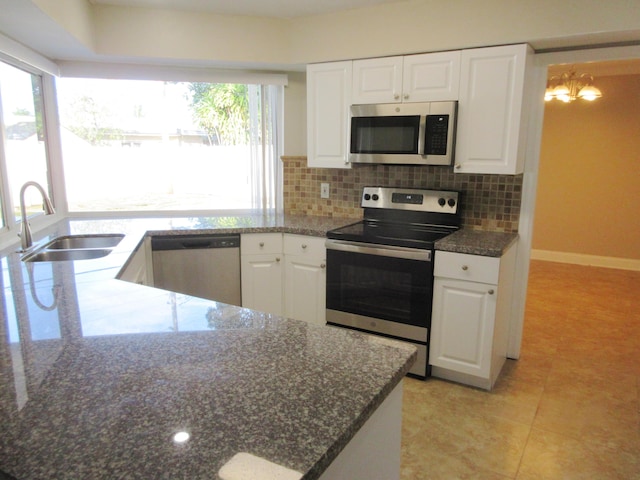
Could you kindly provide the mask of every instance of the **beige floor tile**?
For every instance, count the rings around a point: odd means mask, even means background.
[[[531,426],[505,419],[485,415],[479,411],[470,410],[467,405],[452,405],[449,400],[442,403],[437,410],[406,415],[403,424],[403,468],[405,472],[416,472],[421,466],[435,468],[429,461],[438,459],[442,464],[428,478],[445,478],[444,474],[448,471],[455,477],[462,478],[475,471],[488,472],[514,479]]]
[[[638,441],[638,411],[636,402],[623,402],[613,401],[603,396],[588,396],[589,389],[577,388],[571,392],[571,385],[565,388],[544,394],[533,424],[534,428],[559,433],[577,440],[584,439],[599,440],[623,451],[630,445],[635,445]]]
[[[600,479],[640,480],[640,273],[533,261],[531,272],[520,360],[508,360],[493,390],[489,392],[436,379],[424,381],[406,378],[403,409],[402,480],[457,479],[515,480]]]
[[[600,442],[584,438],[579,440],[559,434],[533,429],[529,438],[519,471],[516,480],[523,480],[559,479],[568,480],[583,480],[587,479],[600,480],[631,480],[640,478],[640,466],[638,462],[638,449],[636,444],[635,450],[618,450]]]
[[[553,356],[549,355],[541,354],[537,352],[523,351],[519,360],[507,360],[499,377],[498,382],[504,378],[533,384],[543,386],[551,370],[553,362]]]

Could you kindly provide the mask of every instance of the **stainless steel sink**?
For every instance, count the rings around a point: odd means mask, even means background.
[[[71,235],[58,237],[46,244],[43,248],[49,250],[91,249],[100,248],[111,248],[117,246],[124,237],[124,234],[97,234],[93,235]]]
[[[26,254],[22,257],[22,261],[29,262],[44,262],[86,260],[100,258],[108,255],[112,251],[113,247],[117,246],[124,237],[124,234],[88,234],[86,235],[69,235],[57,237],[40,247]]]
[[[36,251],[24,256],[22,260],[26,262],[66,261],[94,259],[106,256],[111,253],[111,249],[97,249],[92,249],[59,250],[42,250]]]

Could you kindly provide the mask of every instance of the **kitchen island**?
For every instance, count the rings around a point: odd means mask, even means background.
[[[19,479],[58,478],[207,478],[240,479],[242,471],[254,469],[255,478],[335,478],[359,463],[399,465],[401,381],[415,359],[415,348],[341,329],[309,324],[237,307],[117,280],[115,276],[145,233],[185,230],[250,231],[263,229],[317,235],[326,227],[322,221],[313,227],[278,220],[254,221],[240,225],[221,218],[203,221],[150,219],[64,220],[35,236],[36,241],[57,235],[85,233],[126,233],[126,237],[111,254],[99,259],[25,264],[13,248],[6,249],[1,259],[3,271],[0,371],[0,470]],[[382,437],[391,425],[392,448],[385,451],[360,442]]]

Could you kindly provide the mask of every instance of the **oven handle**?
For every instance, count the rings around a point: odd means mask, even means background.
[[[325,245],[327,249],[348,252],[382,256],[430,262],[432,257],[432,250],[424,250],[393,246],[353,242],[348,242],[339,240],[327,239]]]

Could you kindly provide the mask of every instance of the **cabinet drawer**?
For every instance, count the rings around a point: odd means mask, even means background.
[[[281,233],[271,233],[259,234],[245,234],[241,235],[241,255],[254,254],[283,253],[283,241]]]
[[[438,277],[458,279],[497,285],[499,274],[500,258],[465,254],[449,252],[436,251],[435,256],[434,275]]]
[[[306,255],[318,257],[325,257],[325,238],[291,234],[284,234],[284,253],[288,255]]]

